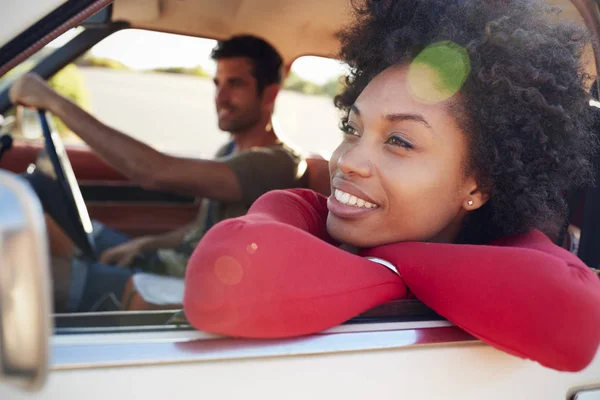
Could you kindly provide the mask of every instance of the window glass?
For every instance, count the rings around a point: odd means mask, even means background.
[[[117,32],[96,45],[74,62],[68,65],[49,80],[51,86],[105,123],[163,152],[190,157],[212,158],[219,147],[230,138],[228,134],[219,130],[214,101],[215,88],[212,79],[216,71],[216,63],[209,57],[217,41],[148,31],[130,29]],[[340,62],[330,59],[306,56],[298,59],[292,64],[277,101],[273,121],[277,133],[282,140],[307,154],[317,154],[327,159],[341,139],[338,113],[332,101],[341,88],[341,79],[347,70]],[[74,327],[115,326],[131,326],[133,320],[107,314],[96,319],[84,319],[66,316],[57,319],[57,328],[70,330]],[[74,31],[60,42],[54,42],[40,56],[21,65],[16,77],[30,69],[57,46],[63,45],[78,32]],[[86,145],[60,121],[56,120],[56,124],[66,143]],[[171,325],[171,316],[164,321],[135,320],[135,324],[148,325]],[[36,113],[26,113],[19,118],[30,121],[31,126],[37,126]],[[39,128],[37,133],[25,133],[20,137],[31,140],[40,140]],[[113,309],[121,308],[118,299]]]
[[[218,129],[214,103],[214,86],[212,79],[217,65],[209,56],[216,43],[214,40],[140,30],[130,29],[117,32],[96,45],[91,50],[50,79],[51,86],[105,123],[161,151],[182,156],[211,158],[222,144],[228,140],[228,135]],[[293,64],[276,103],[274,124],[279,137],[305,153],[329,156],[340,140],[338,113],[333,105],[333,98],[340,87],[340,78],[346,70],[337,60],[308,56],[297,59]],[[56,47],[64,44],[79,31],[73,30],[48,46],[36,56],[17,67],[0,85],[8,85],[13,79],[32,68],[39,59],[46,56]],[[57,119],[56,124],[66,143],[82,142]],[[28,129],[19,135],[32,140],[39,140],[39,130]],[[25,113],[24,120],[32,120],[31,127],[35,126],[35,118]]]
[[[12,82],[22,75],[29,71],[41,60],[45,58],[53,52],[57,48],[62,46],[72,39],[85,29],[81,27],[77,27],[69,30],[45,46],[40,50],[19,65],[8,72],[0,78],[0,92],[4,91]]]
[[[103,122],[157,149],[168,153],[192,157],[212,157],[221,144],[227,140],[227,135],[217,129],[213,101],[213,84],[211,78],[215,68],[214,63],[210,58],[210,52],[216,42],[212,40],[132,29],[117,32],[95,46],[72,65],[66,67],[76,70],[83,83],[77,88],[83,100],[78,103]],[[68,138],[74,137],[61,128],[61,133]]]
[[[128,30],[115,33],[97,45],[77,63],[84,76],[91,99],[91,112],[110,125],[162,151],[184,156],[210,158],[228,138],[227,134],[219,130],[215,111],[213,78],[217,65],[209,56],[217,41],[170,34],[137,30]],[[333,98],[339,89],[339,77],[345,73],[345,67],[335,60],[308,56],[297,59],[293,64],[277,101],[274,117],[276,131],[282,140],[307,153],[317,153],[327,157],[337,145],[340,139],[338,114],[333,105]]]
[[[40,140],[41,130],[37,121],[37,113],[27,110],[20,110],[17,117],[17,111],[13,108],[1,116],[0,123],[0,134],[9,133],[16,138],[30,140]],[[69,30],[45,46],[40,50],[23,62],[15,67],[0,78],[0,92],[7,90],[12,83],[21,76],[30,71],[35,65],[82,32],[84,28],[78,27]],[[58,91],[63,94],[68,96],[87,109],[88,101],[86,91],[82,89],[82,75],[78,72],[76,67],[69,65],[49,80],[49,84]],[[66,131],[60,121],[56,120],[55,122],[62,131]],[[20,120],[16,124],[16,118]]]
[[[281,138],[290,142],[306,152],[319,154],[328,159],[333,150],[337,147],[341,138],[339,127],[339,114],[334,106],[333,99],[340,91],[342,87],[342,78],[347,72],[347,66],[336,60],[326,58],[310,56],[304,56],[295,60],[291,67],[290,72],[284,84],[284,90],[279,97],[274,119],[279,125],[279,134]]]

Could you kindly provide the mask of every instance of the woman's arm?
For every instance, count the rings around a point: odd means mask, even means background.
[[[399,243],[365,251],[361,255],[383,258],[396,265],[403,280],[385,268],[343,251],[325,242],[330,239],[324,230],[327,212],[324,199],[309,191],[271,192],[258,200],[247,216],[222,222],[213,228],[200,243],[188,265],[184,303],[186,314],[196,328],[212,332],[244,337],[281,337],[308,334],[334,326],[378,304],[408,295],[405,281],[417,298],[453,322],[492,345],[517,356],[532,359],[554,369],[576,371],[585,367],[595,355],[600,339],[600,281],[577,257],[553,244],[539,232],[499,241],[488,246],[477,246],[425,243]]]
[[[187,318],[194,327],[210,332],[243,337],[289,337],[317,332],[337,325],[377,305],[406,295],[406,288],[401,279],[387,268],[341,250],[326,241],[332,242],[325,230],[327,211],[324,197],[308,190],[272,191],[258,200],[246,216],[223,221],[212,228],[201,241],[191,258],[187,268],[184,307]]]
[[[509,353],[537,361],[544,365],[558,370],[579,371],[591,362],[600,344],[600,279],[574,255],[556,246],[542,233],[534,231],[528,234],[495,242],[488,246],[457,245],[426,243],[398,243],[365,251],[360,255],[380,257],[393,263],[413,294],[427,305],[454,323],[490,344]]]

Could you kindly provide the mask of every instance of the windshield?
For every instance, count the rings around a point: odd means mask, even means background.
[[[13,82],[21,76],[30,71],[42,60],[46,58],[56,50],[81,33],[85,29],[82,27],[78,27],[69,30],[42,48],[28,59],[11,70],[1,77],[0,78],[0,92],[2,92],[8,88]]]

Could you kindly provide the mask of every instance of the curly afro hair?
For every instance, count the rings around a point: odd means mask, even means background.
[[[592,113],[588,105],[590,97],[583,88],[588,78],[579,60],[590,37],[587,31],[573,24],[557,21],[558,10],[536,0],[364,0],[360,5],[354,4],[356,22],[340,34],[342,44],[341,57],[351,68],[344,92],[334,100],[343,113],[342,124],[346,123],[349,109],[366,86],[378,74],[392,65],[410,64],[421,51],[434,43],[449,41],[462,47],[468,55],[471,69],[457,97],[457,107],[451,106],[461,127],[466,134],[470,149],[467,171],[475,174],[482,188],[490,194],[490,200],[469,218],[459,239],[462,243],[484,243],[494,239],[538,229],[551,236],[556,235],[565,221],[566,206],[565,193],[570,187],[583,185],[592,179],[591,153],[597,148],[592,128]]]

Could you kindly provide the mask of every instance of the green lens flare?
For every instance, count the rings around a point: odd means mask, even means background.
[[[416,100],[429,104],[435,104],[445,101],[460,91],[470,72],[471,67],[469,57],[465,49],[451,41],[443,41],[431,45],[424,49],[413,61],[410,66],[407,79],[408,89]]]

